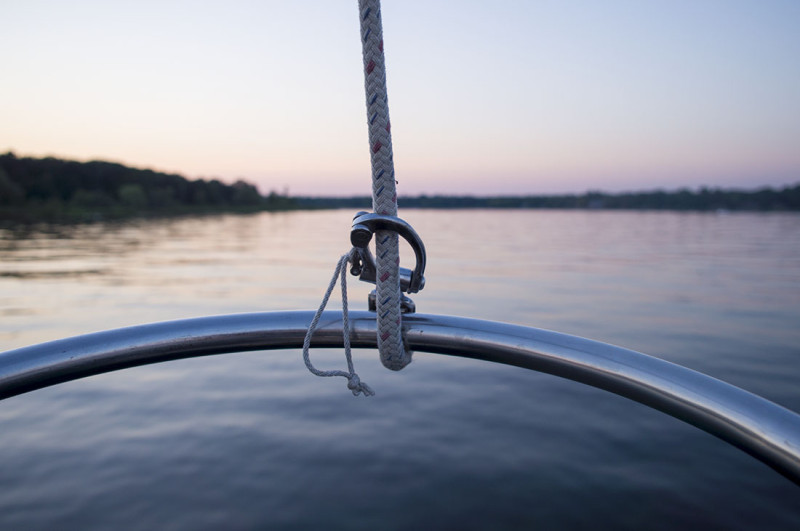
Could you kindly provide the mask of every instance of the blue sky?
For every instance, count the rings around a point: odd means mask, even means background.
[[[588,2],[383,0],[390,110],[399,193],[514,194],[715,186],[730,187],[779,186],[800,180],[800,2],[772,0],[621,1]],[[3,1],[2,78],[0,85],[0,151],[12,150],[21,155],[110,160],[198,177],[245,178],[266,191],[287,189],[292,194],[369,194],[369,162],[356,0],[181,2],[167,1]]]

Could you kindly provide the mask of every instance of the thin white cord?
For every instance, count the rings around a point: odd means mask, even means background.
[[[321,303],[314,316],[304,339],[303,348],[303,357],[306,367],[314,374],[321,377],[340,376],[347,378],[347,386],[352,392],[355,397],[362,393],[366,396],[374,396],[374,391],[366,383],[362,382],[354,370],[351,353],[350,336],[351,331],[349,322],[346,277],[347,279],[347,264],[353,260],[356,250],[351,248],[351,251],[341,257],[338,262],[334,273]],[[348,370],[347,372],[339,370],[322,371],[314,367],[310,360],[309,352],[311,339],[336,283],[337,277],[341,277],[342,308],[343,322],[343,342]]]

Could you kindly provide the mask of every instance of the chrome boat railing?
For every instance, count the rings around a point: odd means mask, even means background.
[[[800,415],[749,392],[689,369],[630,350],[582,338],[534,328],[449,316],[411,314],[404,317],[405,338],[413,351],[460,356],[516,366],[562,377],[606,390],[649,406],[694,425],[738,447],[800,485]],[[246,351],[300,348],[314,312],[298,311],[225,315],[142,325],[84,335],[17,349],[0,354],[0,399],[58,383],[124,368],[190,357]],[[313,347],[342,347],[342,317],[340,312],[325,312],[311,342]],[[375,314],[363,311],[350,313],[353,348],[376,348]]]

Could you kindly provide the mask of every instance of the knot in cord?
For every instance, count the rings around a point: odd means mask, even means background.
[[[347,386],[352,392],[354,396],[358,396],[361,392],[366,396],[374,396],[374,392],[370,386],[365,383],[361,383],[359,376],[354,373],[348,376],[348,381]]]
[[[354,261],[357,252],[356,248],[351,250],[340,258],[322,301],[314,316],[304,339],[303,350],[303,357],[306,367],[314,374],[321,377],[340,376],[347,378],[347,386],[355,397],[362,393],[366,396],[371,396],[375,394],[370,386],[362,382],[354,370],[351,353],[350,336],[351,331],[349,322],[346,277],[347,279],[347,264]],[[336,370],[325,371],[317,369],[311,362],[309,354],[311,339],[336,283],[337,277],[341,279],[343,328],[343,342],[348,371]]]

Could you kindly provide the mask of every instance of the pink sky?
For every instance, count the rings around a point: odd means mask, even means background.
[[[395,158],[400,194],[524,194],[710,186],[737,187],[778,186],[800,182],[800,3],[790,1],[622,2],[576,3],[384,1],[383,12]],[[369,195],[369,165],[356,2],[70,2],[19,0],[5,3],[0,46],[4,51],[0,106],[0,151],[13,150],[19,155],[111,160],[195,177],[244,178],[262,188],[306,195]]]

